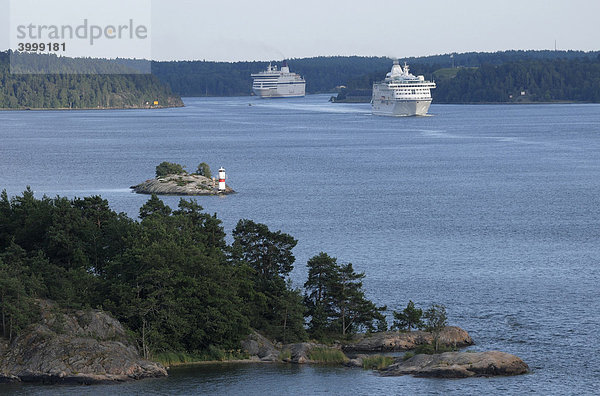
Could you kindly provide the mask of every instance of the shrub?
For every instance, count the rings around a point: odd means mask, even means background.
[[[209,178],[212,178],[212,175],[211,170],[209,165],[204,162],[203,162],[199,164],[197,169],[196,174]]]
[[[401,312],[393,311],[394,321],[391,329],[396,329],[399,331],[407,330],[410,332],[412,328],[417,328],[423,325],[422,319],[423,311],[415,306],[411,299],[408,304],[406,308]]]
[[[162,177],[171,174],[181,174],[185,173],[185,172],[182,166],[178,164],[165,161],[164,161],[156,167],[156,177]]]

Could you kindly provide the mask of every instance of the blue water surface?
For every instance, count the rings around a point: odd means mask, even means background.
[[[368,297],[395,310],[404,307],[410,298],[423,308],[434,302],[446,304],[451,324],[467,329],[477,343],[471,350],[500,350],[521,356],[532,368],[531,374],[517,377],[452,380],[382,377],[369,371],[334,367],[277,365],[217,365],[172,369],[169,378],[123,384],[82,387],[60,386],[0,385],[12,394],[291,394],[593,394],[600,383],[600,360],[596,351],[600,320],[600,104],[511,105],[432,105],[428,117],[391,118],[371,116],[368,104],[330,104],[324,94],[299,99],[263,100],[252,98],[186,98],[186,108],[164,110],[0,112],[0,188],[15,196],[30,185],[37,195],[78,197],[98,194],[109,200],[113,208],[135,217],[148,196],[133,194],[128,187],[152,177],[156,165],[163,161],[179,162],[192,171],[203,160],[216,169],[223,165],[236,195],[196,198],[207,211],[218,213],[228,234],[240,218],[250,218],[291,234],[300,241],[294,252],[298,261],[291,278],[299,288],[305,281],[307,259],[323,250],[367,274],[364,285]],[[179,197],[165,197],[166,203],[176,207]]]

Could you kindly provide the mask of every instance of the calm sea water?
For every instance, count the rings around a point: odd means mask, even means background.
[[[0,112],[0,186],[15,196],[29,185],[40,195],[77,197],[100,194],[117,210],[135,216],[147,197],[130,193],[129,186],[152,177],[156,165],[165,160],[184,164],[192,171],[201,161],[227,169],[230,185],[239,192],[233,196],[197,198],[208,212],[217,212],[229,233],[240,218],[251,218],[299,238],[293,280],[299,287],[304,281],[306,260],[322,250],[366,273],[365,289],[370,298],[393,309],[404,307],[410,298],[423,307],[433,302],[446,304],[451,322],[468,330],[477,344],[472,350],[498,349],[521,356],[533,369],[530,375],[508,378],[452,380],[417,379],[410,377],[382,378],[372,372],[346,368],[275,365],[206,366],[172,370],[170,378],[107,386],[78,387],[2,386],[15,394],[111,393],[128,394],[458,394],[593,394],[600,383],[600,359],[596,351],[600,321],[600,105],[432,105],[430,117],[392,119],[371,116],[369,106],[330,104],[327,96],[318,95],[300,99],[267,101],[250,98],[186,99],[187,108],[143,111]],[[179,198],[169,197],[164,200],[175,207]]]

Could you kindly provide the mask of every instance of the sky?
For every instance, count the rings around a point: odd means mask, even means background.
[[[415,2],[392,0],[298,0],[294,1],[254,0],[143,0],[151,9],[151,57],[156,60],[211,60],[218,61],[273,60],[319,56],[348,55],[402,57],[421,56],[458,52],[481,51],[490,52],[515,49],[554,49],[555,40],[558,50],[600,50],[600,28],[598,22],[600,11],[600,0],[435,0]],[[0,0],[0,50],[8,49],[10,45],[8,0]],[[78,0],[81,12],[94,16],[92,7],[100,3],[96,0]],[[126,19],[122,9],[111,7],[109,11]],[[55,4],[60,0],[33,0]],[[132,0],[120,0],[124,4]]]

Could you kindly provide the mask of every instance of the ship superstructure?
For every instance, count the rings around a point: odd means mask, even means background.
[[[290,71],[289,67],[285,61],[280,69],[269,64],[267,70],[259,73],[251,74],[253,80],[253,84],[252,88],[255,95],[262,98],[302,97],[305,96],[305,87],[306,83],[304,79],[299,75]]]
[[[384,81],[373,84],[372,102],[372,112],[374,115],[397,116],[403,116],[426,115],[432,101],[431,90],[436,87],[435,82],[426,81],[423,75],[415,76],[410,74],[408,65],[405,63],[403,68],[396,59],[391,70],[386,76]]]

